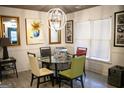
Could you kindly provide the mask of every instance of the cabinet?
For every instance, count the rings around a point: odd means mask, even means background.
[[[117,87],[124,87],[124,67],[116,65],[117,66],[114,66],[110,68],[109,67],[108,74],[108,82],[109,84],[114,86]]]

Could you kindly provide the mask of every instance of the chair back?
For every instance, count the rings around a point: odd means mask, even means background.
[[[41,57],[50,57],[51,55],[51,48],[49,47],[40,47],[40,53]]]
[[[39,64],[38,63],[36,55],[33,53],[31,53],[27,52],[29,61],[31,68],[32,73],[37,76],[40,74]]]
[[[76,56],[81,56],[85,55],[86,57],[87,49],[88,48],[81,47],[77,47]]]
[[[73,72],[74,74],[75,72],[76,76],[79,76],[83,74],[85,62],[86,56],[82,56],[78,57],[72,58],[71,69]]]
[[[58,57],[60,55],[65,55],[66,57],[67,53],[67,48],[63,47],[56,47],[54,53],[57,53]]]

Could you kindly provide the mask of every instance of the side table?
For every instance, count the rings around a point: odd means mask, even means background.
[[[9,57],[11,58],[5,59],[0,58],[0,79],[2,82],[2,73],[3,71],[7,71],[14,70],[16,74],[16,75],[18,79],[18,75],[16,65],[16,59],[13,57]]]

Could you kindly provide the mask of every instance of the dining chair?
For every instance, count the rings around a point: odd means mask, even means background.
[[[30,86],[32,86],[33,80],[36,79],[37,79],[37,89],[39,86],[39,84],[46,82],[48,82],[44,80],[43,82],[40,82],[40,78],[44,77],[48,77],[49,75],[51,82],[52,80],[52,86],[54,86],[53,72],[53,71],[50,70],[46,68],[39,68],[39,66],[37,58],[35,54],[33,53],[27,52],[29,61],[31,68],[32,76]]]
[[[76,54],[73,54],[73,57],[78,56],[80,56],[85,55],[86,57],[87,52],[87,48],[83,47],[77,47]]]
[[[82,88],[83,86],[84,88],[83,79],[83,74],[84,68],[83,70],[84,66],[84,65],[86,57],[85,56],[82,56],[78,57],[72,58],[71,62],[72,60],[71,64],[71,68],[67,70],[61,71],[59,73],[59,87],[61,87],[61,82],[64,80],[70,81],[70,86],[73,87],[73,80],[76,79],[80,81],[81,81]]]
[[[43,57],[48,57],[50,60],[51,63],[51,55],[52,55],[51,51],[51,47],[40,47],[40,56]],[[45,68],[53,69],[53,65],[51,64],[46,64],[48,63],[43,64],[42,62],[42,67],[47,67]]]
[[[69,56],[68,53],[67,48],[62,46],[63,47],[58,47],[54,48],[59,52],[58,54],[62,55],[61,58],[63,57],[67,58],[65,57]],[[65,70],[70,68],[70,62],[66,62],[68,63],[57,64],[58,66],[58,72],[61,71]]]
[[[41,57],[51,57],[51,48],[49,47],[40,47],[40,53]]]
[[[82,56],[86,56],[87,52],[87,48],[83,47],[77,47],[76,54],[73,54],[73,59],[75,57]],[[84,76],[86,77],[85,64],[84,65]]]

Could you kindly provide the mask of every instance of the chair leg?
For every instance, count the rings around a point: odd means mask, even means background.
[[[86,77],[85,65],[84,66],[84,76]]]
[[[37,80],[37,88],[39,88],[40,81],[40,77],[38,77]]]
[[[31,80],[30,86],[32,86],[33,80],[34,75],[32,73]]]
[[[58,82],[59,80],[59,89],[61,86],[61,78],[59,76],[58,80],[59,78]]]
[[[16,64],[14,64],[15,68],[16,76],[18,79],[18,74],[16,66]]]
[[[71,84],[71,88],[73,88],[73,80],[70,81]]]
[[[84,70],[84,75],[86,78],[86,72]]]
[[[53,74],[49,76],[51,77],[50,78],[52,82],[52,86],[54,86],[54,79]]]
[[[2,71],[0,71],[0,80],[2,83]],[[1,69],[0,68],[0,70],[1,70]]]
[[[80,76],[82,88],[84,88],[84,87],[83,78],[82,80],[83,76]]]

